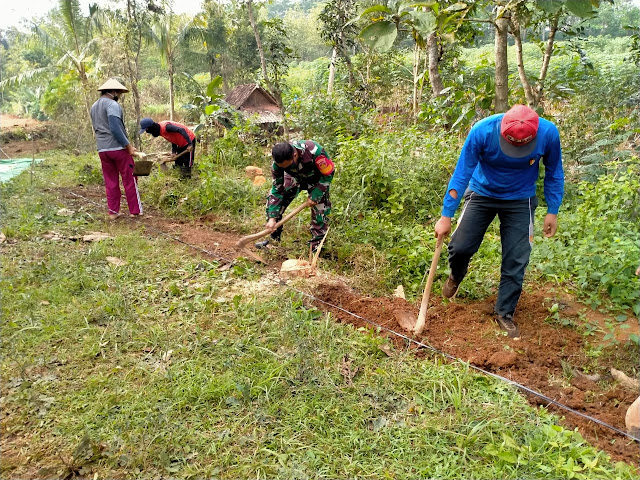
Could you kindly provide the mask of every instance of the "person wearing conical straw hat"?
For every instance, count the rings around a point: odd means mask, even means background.
[[[90,115],[96,139],[98,153],[101,161],[107,199],[109,218],[114,219],[120,217],[120,208],[121,194],[119,182],[119,177],[121,177],[131,218],[142,216],[143,212],[136,179],[133,175],[134,163],[133,156],[136,150],[129,141],[124,128],[122,107],[118,103],[119,97],[129,90],[115,79],[111,78],[98,88],[101,93],[100,97],[91,108]]]

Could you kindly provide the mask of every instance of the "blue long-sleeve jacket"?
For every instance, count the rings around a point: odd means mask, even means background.
[[[544,193],[548,213],[557,214],[562,201],[564,190],[564,176],[560,140],[557,127],[550,121],[540,118],[537,136],[537,145],[531,154],[523,158],[514,158],[503,154],[499,146],[500,126],[504,114],[498,114],[485,118],[474,125],[466,139],[453,175],[448,185],[443,203],[442,216],[453,217],[467,187],[478,194],[492,198],[508,200],[526,199],[536,194],[536,183],[539,173],[539,165],[541,158],[545,168],[544,183]],[[458,194],[455,199],[449,194],[454,189]]]

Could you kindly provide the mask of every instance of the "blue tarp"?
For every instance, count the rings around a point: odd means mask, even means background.
[[[23,171],[31,167],[32,162],[40,162],[44,159],[20,158],[17,159],[12,159],[0,160],[0,183],[4,182],[16,176]]]

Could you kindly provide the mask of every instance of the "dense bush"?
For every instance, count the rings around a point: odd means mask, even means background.
[[[594,182],[581,182],[577,187],[577,194],[574,200],[562,209],[559,222],[559,232],[554,240],[535,247],[531,263],[547,277],[572,284],[577,290],[587,297],[593,307],[603,304],[604,293],[618,309],[633,309],[636,315],[640,314],[638,281],[634,274],[640,255],[638,241],[640,214],[640,163],[635,156],[631,165],[623,169],[616,168],[610,173],[602,175]]]
[[[312,138],[322,145],[332,155],[336,155],[338,146],[336,139],[338,135],[355,137],[359,136],[371,128],[372,122],[372,113],[358,106],[354,106],[353,102],[344,95],[340,94],[330,97],[323,93],[315,93],[292,99],[288,108],[292,118],[292,127],[298,132],[302,138]]]

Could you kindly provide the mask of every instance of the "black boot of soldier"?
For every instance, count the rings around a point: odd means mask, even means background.
[[[262,249],[267,247],[270,243],[275,242],[280,242],[281,238],[282,229],[280,227],[279,229],[272,233],[269,237],[264,240],[255,243],[255,247],[259,249]]]

